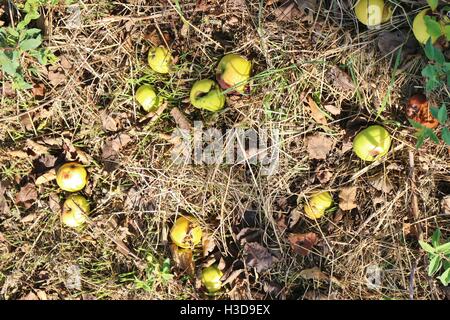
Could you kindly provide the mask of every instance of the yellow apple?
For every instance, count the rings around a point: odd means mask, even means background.
[[[169,50],[164,47],[160,46],[158,47],[154,47],[149,50],[148,57],[148,63],[151,69],[159,73],[166,74],[170,72],[172,67],[173,59]]]
[[[137,90],[135,94],[136,98],[136,99],[141,106],[142,106],[145,111],[149,112],[154,111],[158,108],[160,101],[159,97],[158,97],[154,88],[150,85],[141,85]]]
[[[72,194],[64,202],[62,211],[61,218],[62,223],[69,227],[75,228],[79,227],[85,223],[90,212],[90,206],[88,201],[85,197],[76,194]]]
[[[222,271],[216,266],[211,266],[203,269],[202,272],[201,276],[201,280],[203,284],[210,293],[214,293],[220,290],[222,286],[222,283],[221,278],[223,275]]]
[[[247,86],[248,79],[250,78],[252,63],[240,55],[234,54],[228,54],[223,57],[220,61],[217,68],[216,73],[216,77],[219,84],[222,89],[227,89],[233,86],[236,92],[243,94]]]
[[[192,217],[188,216],[180,216],[175,222],[170,232],[170,236],[173,242],[178,246],[182,248],[193,248],[202,241],[202,230],[196,219]]]
[[[191,104],[197,108],[204,109],[214,112],[220,110],[224,107],[225,103],[225,97],[217,83],[212,80],[207,79],[203,79],[195,82],[191,90],[190,95],[190,100]]]
[[[391,144],[391,139],[390,135],[387,130],[383,127],[378,125],[372,125],[357,134],[353,141],[353,150],[357,156],[363,160],[368,161],[374,161],[387,154],[390,148]]]
[[[356,4],[354,8],[356,16],[359,21],[365,25],[370,26],[376,26],[388,21],[392,16],[392,9],[389,5],[385,5],[384,0],[359,0]]]
[[[61,189],[66,191],[73,192],[79,191],[83,189],[87,182],[87,172],[83,165],[76,162],[69,162],[62,165],[58,170],[56,176],[56,181],[58,185]]]
[[[413,21],[413,33],[415,37],[420,43],[425,44],[431,36],[431,39],[432,43],[437,42],[435,41],[439,38],[437,37],[432,36],[427,32],[427,28],[424,17],[432,10],[430,9],[424,9],[417,14]]]
[[[323,216],[326,210],[332,206],[333,202],[332,197],[330,193],[326,191],[322,191],[314,194],[308,200],[304,207],[304,210],[307,217],[314,220],[319,218]]]

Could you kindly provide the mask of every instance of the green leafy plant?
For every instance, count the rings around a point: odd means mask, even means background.
[[[450,5],[443,6],[439,13],[435,11],[438,9],[439,4],[439,0],[427,0],[428,4],[432,11],[434,13],[439,16],[439,20],[435,17],[426,15],[424,18],[427,31],[432,37],[438,38],[443,35],[444,35],[447,41],[450,41],[450,17],[447,15],[450,10]]]
[[[431,62],[422,70],[422,74],[426,79],[426,83],[425,88],[427,92],[431,92],[445,85],[450,87],[450,62],[446,61],[446,59],[442,51],[436,48],[432,43],[430,38],[425,45],[425,53],[427,57]]]
[[[429,276],[434,276],[440,272],[440,276],[437,277],[445,287],[450,284],[450,242],[442,243],[441,240],[441,232],[439,228],[435,230],[432,236],[431,243],[424,242],[419,240],[419,244],[422,248],[422,249],[428,253],[429,262],[428,273]]]
[[[27,28],[31,21],[38,19],[40,15],[38,7],[47,1],[41,0],[27,0],[23,5],[22,10],[25,14],[23,20],[18,23],[16,27],[7,27],[0,29],[0,67],[4,74],[12,80],[14,89],[28,89],[33,86],[26,81],[22,64],[23,59],[35,59],[39,63],[43,65],[56,62],[57,58],[49,49],[41,48],[42,42],[41,30],[36,28]],[[28,71],[33,72],[37,72],[32,67],[28,67]]]
[[[170,271],[171,267],[170,260],[169,258],[165,259],[161,264],[154,259],[151,255],[147,255],[147,267],[145,270],[145,278],[141,279],[133,272],[120,275],[121,282],[133,282],[137,290],[138,289],[142,289],[148,292],[152,291],[156,285],[161,283],[164,284],[173,279],[173,275]]]

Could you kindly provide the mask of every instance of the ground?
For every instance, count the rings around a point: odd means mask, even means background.
[[[40,18],[31,23],[44,33],[44,45],[59,59],[44,67],[26,55],[22,60],[26,80],[35,86],[33,90],[14,90],[3,74],[0,119],[0,299],[448,299],[450,292],[437,278],[428,276],[428,257],[418,244],[418,239],[428,240],[438,227],[445,238],[449,236],[449,209],[444,197],[450,194],[450,154],[447,146],[428,141],[417,150],[414,130],[405,117],[405,106],[410,95],[424,91],[424,80],[420,72],[427,62],[422,48],[413,41],[399,54],[382,51],[381,34],[400,29],[410,34],[409,20],[425,5],[425,1],[398,1],[392,21],[372,30],[357,22],[349,1],[311,1],[201,0],[195,1],[133,0],[125,1],[50,1],[40,7]],[[260,164],[175,164],[170,155],[177,142],[169,137],[178,126],[191,126],[200,120],[205,128],[277,129],[280,133],[279,158],[276,173],[265,175]],[[251,91],[245,95],[227,94],[226,108],[216,113],[194,108],[188,101],[191,85],[198,79],[213,78],[220,57],[233,51],[253,61]],[[67,161],[78,161],[86,166],[90,179],[83,192],[93,208],[87,224],[78,230],[60,224],[61,205],[68,193],[61,190],[54,181],[55,168]],[[351,150],[351,142],[357,131],[376,122],[389,130],[393,140],[389,155],[374,163],[361,161]],[[204,230],[204,242],[190,255],[178,257],[168,234],[177,216],[194,215]],[[154,74],[147,65],[147,51],[154,45],[169,46],[176,60],[176,70],[168,75]],[[303,205],[310,195],[319,190],[329,190],[335,203],[322,219],[312,220],[304,216]],[[152,84],[166,100],[160,112],[148,114],[134,101],[134,91],[143,83]],[[207,294],[200,282],[199,270],[216,262],[224,273],[224,288],[215,295]],[[8,26],[24,17],[11,1],[3,3],[1,20]],[[449,101],[448,87],[429,95],[435,101]]]

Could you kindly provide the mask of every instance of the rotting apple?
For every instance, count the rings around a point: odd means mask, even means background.
[[[85,168],[82,164],[75,162],[68,162],[59,167],[57,171],[56,177],[56,181],[59,187],[63,190],[70,192],[74,192],[82,190],[85,186],[87,182],[87,172]]]
[[[170,236],[173,242],[178,246],[182,248],[193,248],[202,241],[202,230],[197,220],[190,216],[182,216],[177,219],[172,227],[170,232]]]
[[[307,217],[314,220],[319,218],[323,216],[326,210],[332,206],[333,200],[331,194],[327,191],[321,191],[323,192],[318,192],[311,196],[305,204],[304,206],[304,210]]]
[[[439,37],[432,36],[428,33],[427,28],[425,21],[425,17],[429,12],[430,14],[431,9],[423,9],[423,10],[419,12],[416,16],[413,21],[413,33],[415,37],[420,43],[425,44],[431,36],[431,40],[434,44],[438,38]]]
[[[203,79],[195,82],[190,92],[190,100],[191,104],[197,108],[204,109],[214,112],[221,110],[225,104],[225,97],[217,83],[215,81],[207,79]]]
[[[89,203],[87,199],[81,195],[76,194],[72,194],[64,202],[62,211],[61,215],[61,219],[62,223],[69,227],[75,228],[79,227],[85,223],[90,212],[90,207]]]
[[[137,90],[135,94],[136,99],[141,106],[142,106],[145,111],[150,112],[155,111],[158,107],[160,103],[160,99],[156,93],[156,92],[153,86],[149,85],[141,85]]]
[[[162,46],[157,46],[159,47],[154,47],[149,50],[148,57],[148,63],[152,70],[162,74],[168,74],[172,69],[173,59],[169,50]]]
[[[217,81],[222,89],[227,89],[233,87],[235,91],[241,94],[245,93],[245,92],[248,87],[248,81],[250,77],[251,71],[252,63],[245,58],[240,55],[236,54],[226,54],[220,61],[217,68],[216,73],[216,77]]]
[[[214,293],[220,290],[222,286],[222,282],[221,279],[223,275],[222,271],[215,265],[214,265],[207,267],[202,270],[201,279],[201,280],[203,284],[206,288],[209,293]]]
[[[367,26],[374,26],[379,25],[390,20],[392,16],[392,9],[389,5],[385,5],[385,2],[382,0],[359,0],[356,4],[354,8],[357,19],[362,23]]]
[[[391,138],[389,132],[383,127],[379,125],[372,125],[361,131],[357,134],[353,141],[353,150],[358,157],[365,161],[374,161],[378,159],[388,153],[391,145]]]
[[[429,109],[428,101],[425,95],[421,94],[415,94],[409,98],[406,110],[406,116],[410,119],[423,125],[424,126],[432,129],[437,127],[439,124],[438,120],[433,117]]]

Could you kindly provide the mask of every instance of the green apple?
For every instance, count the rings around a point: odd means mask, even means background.
[[[356,16],[359,21],[365,25],[370,26],[374,26],[379,25],[390,20],[392,16],[392,9],[389,5],[385,5],[384,0],[359,0],[356,4],[354,8]]]
[[[59,187],[63,190],[71,192],[81,191],[85,186],[87,182],[87,172],[84,166],[76,162],[68,162],[59,167],[56,174],[56,181]]]
[[[374,161],[387,154],[390,148],[391,144],[391,139],[390,135],[387,130],[383,127],[378,125],[372,125],[357,134],[353,141],[353,150],[357,156],[363,160],[368,161]]]
[[[428,33],[427,28],[425,21],[425,16],[432,10],[430,9],[424,9],[417,14],[413,21],[413,33],[415,37],[420,43],[425,44],[431,36],[431,39],[432,43],[437,42],[435,41],[439,38],[434,36],[433,37]]]
[[[160,103],[160,99],[157,95],[155,90],[153,86],[149,85],[141,85],[137,90],[135,94],[136,99],[138,103],[142,106],[145,111],[150,112],[155,111],[158,107]]]
[[[319,218],[323,216],[326,210],[332,206],[333,202],[332,197],[330,193],[326,191],[322,191],[314,194],[309,198],[308,202],[304,205],[304,210],[307,217],[314,220]]]
[[[220,110],[224,107],[225,103],[225,97],[217,83],[212,80],[207,79],[203,79],[195,82],[190,92],[190,100],[191,104],[197,108],[204,109],[215,112]]]
[[[250,78],[252,63],[240,55],[234,54],[228,54],[223,57],[220,61],[217,68],[216,73],[216,78],[219,84],[222,89],[227,89],[231,87],[235,87],[234,89],[239,93],[243,94],[247,86],[248,79]]]
[[[160,46],[158,47],[154,47],[149,50],[148,57],[148,63],[151,69],[159,73],[166,74],[170,72],[172,67],[173,59],[169,50],[164,47]]]
[[[196,219],[192,217],[188,216],[182,216],[177,219],[172,227],[170,232],[170,236],[174,244],[182,248],[193,248],[202,241],[202,230]]]
[[[222,271],[216,266],[211,266],[203,269],[202,272],[201,276],[201,280],[203,284],[210,293],[214,293],[220,290],[222,286],[222,283],[221,278],[223,275]]]
[[[79,227],[85,223],[90,212],[90,206],[88,201],[85,197],[76,194],[72,194],[64,202],[62,211],[61,218],[62,223],[69,227],[75,228]]]

